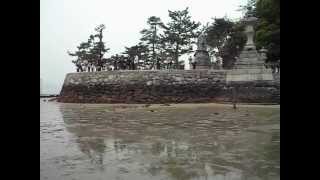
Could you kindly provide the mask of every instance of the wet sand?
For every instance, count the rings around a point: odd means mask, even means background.
[[[159,180],[163,179],[174,180],[239,180],[280,179],[280,105],[238,105],[238,109],[234,110],[230,104],[172,104],[168,105],[160,104],[155,105],[135,104],[68,104],[45,101],[41,98],[40,103],[40,179],[93,180],[142,180],[152,179]]]

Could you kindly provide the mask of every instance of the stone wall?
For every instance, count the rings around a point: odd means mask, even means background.
[[[209,102],[228,102],[232,101],[232,88],[237,86],[237,96],[238,102],[265,103],[280,103],[280,83],[276,81],[257,81],[230,83],[226,81],[228,71],[222,70],[181,70],[159,71],[130,71],[111,71],[95,72],[71,73],[66,76],[58,101],[62,102],[81,103],[186,103]]]

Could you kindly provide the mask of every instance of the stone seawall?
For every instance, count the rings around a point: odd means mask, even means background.
[[[280,85],[279,81],[257,81],[230,83],[226,81],[228,71],[222,70],[181,70],[159,71],[130,71],[111,71],[95,72],[73,73],[67,74],[58,101],[72,103],[180,103],[215,102],[228,102],[232,101],[232,88],[237,85],[237,101],[249,103],[280,103]]]

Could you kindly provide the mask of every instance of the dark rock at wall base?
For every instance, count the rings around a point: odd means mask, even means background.
[[[159,103],[196,103],[231,102],[233,97],[232,88],[237,87],[237,102],[242,103],[280,103],[280,81],[278,79],[273,81],[258,81],[242,82],[226,83],[226,71],[202,70],[192,70],[188,71],[180,70],[174,70],[172,71],[123,71],[119,72],[115,71],[109,71],[89,73],[72,73],[67,75],[62,89],[60,95],[57,100],[60,102],[71,103]]]

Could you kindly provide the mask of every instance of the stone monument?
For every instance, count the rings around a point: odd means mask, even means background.
[[[247,37],[247,41],[244,47],[244,48],[237,59],[234,66],[234,69],[230,71],[227,75],[227,81],[244,81],[267,80],[273,80],[273,77],[272,72],[270,69],[266,69],[265,64],[264,62],[266,58],[264,54],[259,54],[257,50],[253,40],[255,32],[254,31],[254,26],[258,19],[252,16],[247,16],[242,20],[245,26],[245,30],[244,33],[245,33]]]
[[[240,54],[235,63],[235,69],[263,69],[264,67],[264,58],[260,57],[259,53],[257,52],[256,47],[253,41],[254,35],[255,34],[254,30],[254,26],[257,20],[257,18],[250,16],[243,19],[243,23],[245,24],[245,31],[244,31],[247,37],[247,41],[242,52]]]
[[[210,69],[211,67],[211,63],[208,51],[207,52],[207,47],[205,35],[203,34],[202,34],[198,37],[197,48],[197,49],[194,55],[195,60],[196,64],[196,69]]]

